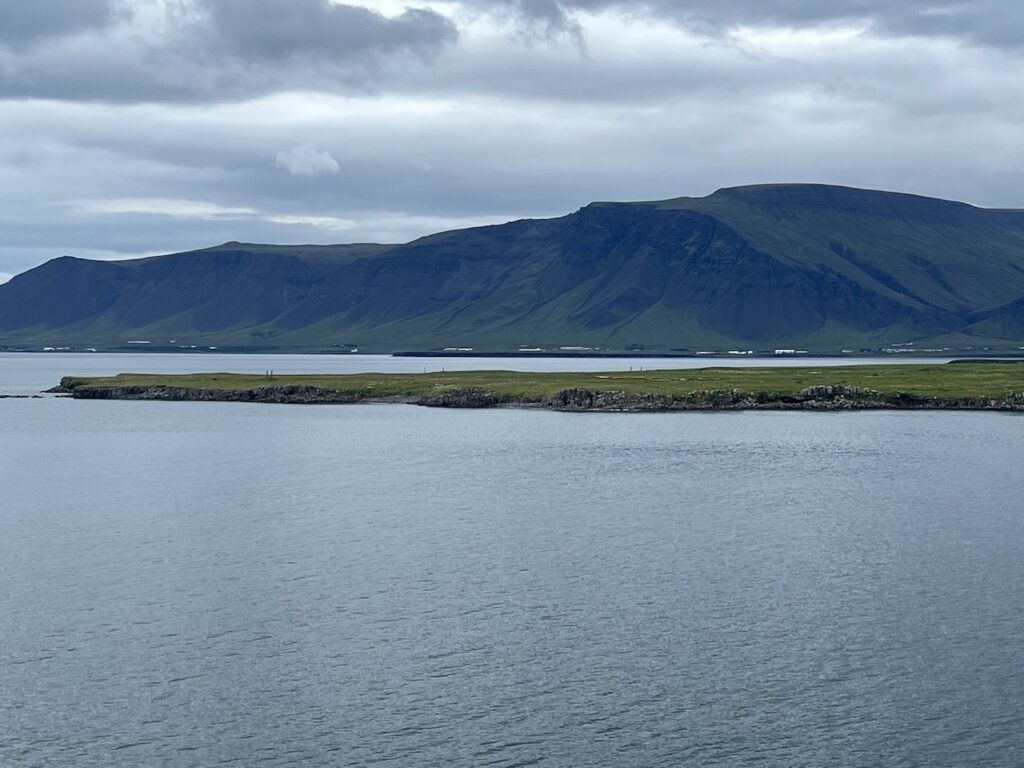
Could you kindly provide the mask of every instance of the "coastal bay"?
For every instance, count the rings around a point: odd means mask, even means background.
[[[1024,560],[1018,465],[1023,442],[1019,414],[976,411],[726,411],[678,414],[574,413],[515,407],[439,409],[380,403],[348,408],[268,407],[258,402],[88,401],[47,395],[0,400],[0,573],[3,628],[0,674],[6,730],[0,764],[201,768],[247,755],[254,766],[324,765],[342,753],[347,764],[537,765],[547,768],[634,763],[667,768],[684,760],[706,766],[843,764],[1015,767],[1024,731],[1020,659],[1024,619],[1016,607]],[[190,370],[246,372],[257,383],[273,368],[275,386],[289,376],[375,383],[389,370],[402,381],[445,383],[456,365],[518,367],[544,391],[569,383],[643,377],[727,379],[751,368],[647,370],[670,362],[604,361],[605,373],[587,373],[579,360],[412,361],[370,356],[0,355],[0,392],[32,395],[73,370],[93,378],[141,367],[171,381]],[[934,364],[939,376],[888,370],[890,384],[923,393],[953,386],[998,394],[1020,386],[1011,367]],[[792,386],[841,381],[881,387],[875,365],[828,367],[829,360],[803,360]],[[494,369],[492,386],[511,376]]]

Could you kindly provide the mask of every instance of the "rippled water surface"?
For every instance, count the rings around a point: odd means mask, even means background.
[[[443,411],[404,406],[278,406],[220,403],[107,402],[44,398],[0,403],[0,766],[741,766],[1018,766],[1024,750],[1024,524],[1021,473],[1024,419],[1007,414],[935,413],[564,414],[515,410]],[[0,357],[0,392],[52,384],[51,356]]]

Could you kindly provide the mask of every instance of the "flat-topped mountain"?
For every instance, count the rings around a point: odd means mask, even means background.
[[[593,203],[568,216],[440,233],[402,245],[277,246],[230,243],[203,250],[128,261],[100,262],[63,256],[0,285],[0,345],[57,345],[118,346],[129,340],[255,349],[331,349],[343,344],[378,351],[466,347],[493,350],[533,347],[581,346],[622,349],[638,344],[650,350],[801,347],[814,349],[863,348],[916,340],[960,346],[1024,343],[1024,211],[988,209],[911,195],[820,185],[765,185],[722,189],[707,197],[636,203]]]

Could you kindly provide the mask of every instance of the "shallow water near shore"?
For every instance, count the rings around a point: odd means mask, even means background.
[[[442,411],[404,406],[303,407],[215,403],[96,402],[46,398],[0,402],[0,764],[7,766],[411,765],[584,766],[769,765],[1017,766],[1024,744],[1024,610],[1024,521],[1020,473],[1024,418],[1007,414],[906,412],[622,415],[513,411]],[[0,392],[51,384],[48,355],[42,369],[30,361],[16,373],[0,359]]]

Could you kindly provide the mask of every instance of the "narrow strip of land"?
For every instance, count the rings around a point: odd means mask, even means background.
[[[79,399],[104,399],[294,403],[396,402],[438,407],[530,407],[574,411],[905,409],[955,409],[1024,411],[1024,362],[829,367],[790,367],[715,368],[637,372],[551,373],[484,371],[415,374],[278,375],[268,376],[223,373],[179,375],[126,373],[111,377],[65,377],[55,390]]]

